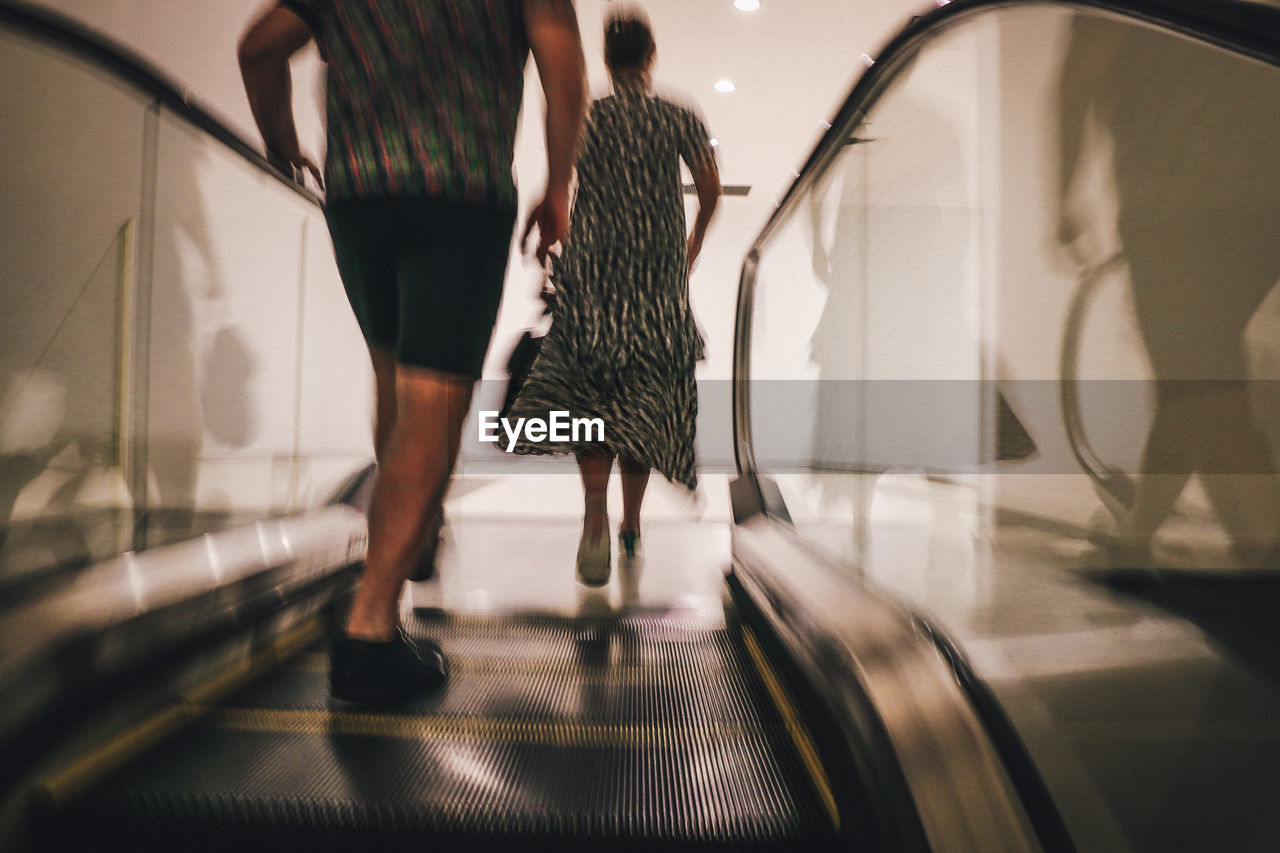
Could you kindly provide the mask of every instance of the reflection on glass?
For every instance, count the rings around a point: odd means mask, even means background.
[[[1118,518],[1112,559],[1140,567],[1151,561],[1154,534],[1170,516],[1192,475],[1198,474],[1211,508],[1230,539],[1235,560],[1243,565],[1261,565],[1275,544],[1280,505],[1270,447],[1259,423],[1244,333],[1280,276],[1280,241],[1275,238],[1275,215],[1280,204],[1280,176],[1268,164],[1280,135],[1280,113],[1266,98],[1280,94],[1275,72],[1222,52],[1153,30],[1098,17],[1083,16],[1072,21],[1057,86],[1059,126],[1057,239],[1080,264],[1100,263],[1096,235],[1100,207],[1079,188],[1076,176],[1093,162],[1105,165],[1115,203],[1112,243],[1126,268],[1134,317],[1153,376],[1154,416],[1148,428],[1131,504]]]
[[[1255,791],[1274,790],[1280,696],[1275,609],[1280,606],[1280,493],[1274,460],[1280,441],[1280,406],[1272,390],[1280,370],[1280,239],[1280,171],[1272,166],[1280,137],[1280,69],[1157,27],[1114,16],[1043,7],[988,10],[946,30],[898,69],[817,180],[761,248],[750,342],[752,452],[761,470],[778,482],[797,530],[847,571],[935,619],[1001,699],[1082,850],[1273,849],[1280,833]],[[1233,805],[1203,831],[1204,802],[1221,800],[1213,778],[1230,787]]]
[[[1272,459],[1278,436],[1270,382],[1278,356],[1271,334],[1280,311],[1272,292],[1280,272],[1280,241],[1271,240],[1280,191],[1276,170],[1262,167],[1280,131],[1280,113],[1257,94],[1277,90],[1271,69],[1209,46],[1120,19],[1024,12],[954,31],[901,72],[761,255],[752,341],[754,455],[769,471],[806,471],[824,494],[859,492],[841,472],[917,471],[968,483],[992,503],[1076,525],[1100,548],[1096,558],[1137,567],[1187,554],[1183,548],[1161,556],[1161,533],[1200,536],[1194,561],[1257,568],[1272,559],[1280,530],[1280,497]],[[1001,51],[1002,70],[983,57]],[[1019,45],[1010,32],[1036,33]],[[1017,471],[1024,479],[987,476]]]
[[[80,566],[128,547],[133,498],[129,470],[129,417],[121,356],[129,341],[122,322],[128,314],[137,228],[144,101],[40,44],[0,30],[0,110],[9,118],[0,129],[0,154],[11,167],[4,170],[0,224],[6,259],[0,291],[0,596],[12,602],[15,591],[41,577],[48,566]]]
[[[67,48],[8,24],[0,28],[0,112],[14,120],[0,123],[0,155],[11,167],[0,178],[0,226],[6,261],[0,293],[0,599],[11,605],[53,588],[49,581],[95,561],[314,506],[330,498],[341,482],[367,463],[367,374],[350,355],[364,353],[333,267],[318,208],[152,97]]]

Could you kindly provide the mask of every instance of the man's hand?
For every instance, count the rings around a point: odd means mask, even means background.
[[[529,241],[535,225],[538,230],[538,244],[536,250],[536,256],[540,265],[545,265],[551,248],[563,240],[568,230],[569,215],[567,195],[552,192],[548,192],[541,201],[531,211],[522,234],[521,243],[523,251],[528,252]]]
[[[321,169],[310,157],[299,149],[294,151],[291,155],[268,149],[266,153],[269,163],[286,174],[290,174],[299,183],[305,185],[305,175],[310,174],[319,190],[324,191],[324,184]]]
[[[297,159],[293,163],[294,168],[311,174],[316,183],[317,187],[324,192],[324,184],[321,169],[307,156],[300,152]]]

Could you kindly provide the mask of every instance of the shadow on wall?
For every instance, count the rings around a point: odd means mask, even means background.
[[[199,474],[208,439],[235,450],[251,446],[261,428],[250,383],[258,368],[251,350],[230,314],[229,289],[236,271],[227,267],[223,256],[236,257],[237,247],[219,241],[202,184],[218,165],[213,159],[179,132],[161,133],[161,145],[170,139],[174,151],[159,158],[163,168],[159,178],[152,298],[147,450],[149,489],[146,517],[139,520],[140,546],[180,540],[225,525],[230,511],[200,509]]]
[[[249,446],[257,436],[259,427],[257,414],[251,396],[244,392],[257,370],[252,354],[237,331],[229,326],[223,326],[216,331],[205,348],[201,361],[201,405],[206,431],[220,443],[229,447],[239,449]]]

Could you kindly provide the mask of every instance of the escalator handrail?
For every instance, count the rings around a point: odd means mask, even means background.
[[[1088,439],[1079,393],[1079,366],[1086,312],[1097,291],[1108,273],[1126,263],[1123,255],[1118,253],[1100,263],[1085,268],[1081,273],[1079,283],[1071,301],[1064,330],[1059,365],[1059,394],[1066,437],[1076,462],[1094,484],[1095,490],[1113,512],[1118,513],[1131,507],[1134,489],[1132,480],[1124,473],[1107,465],[1097,454]]]
[[[889,849],[905,853],[979,850],[994,853],[1074,853],[1075,848],[1054,823],[1043,822],[1044,809],[1028,808],[1027,791],[1015,788],[1015,775],[992,739],[988,721],[977,713],[952,660],[940,653],[939,634],[921,630],[921,621],[910,611],[883,595],[849,582],[843,568],[790,527],[756,516],[734,526],[733,576],[752,604],[751,617],[777,638],[812,696],[805,718],[830,719],[836,727],[823,744],[823,752],[847,754],[869,792]]]
[[[81,59],[88,60],[151,97],[236,153],[253,166],[276,179],[307,200],[318,206],[322,203],[317,195],[269,159],[209,106],[191,89],[178,82],[137,53],[83,24],[61,14],[18,0],[0,0],[0,24],[53,45]]]

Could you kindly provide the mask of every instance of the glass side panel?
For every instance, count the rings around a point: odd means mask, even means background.
[[[0,218],[4,260],[0,289],[0,584],[37,574],[50,565],[84,562],[114,554],[131,545],[127,418],[122,356],[127,341],[120,324],[141,208],[141,175],[146,101],[142,96],[41,45],[0,31],[0,152],[3,161]]]
[[[981,275],[991,261],[983,255],[982,230],[990,220],[984,205],[993,190],[980,181],[981,127],[992,107],[991,83],[980,74],[992,28],[973,27],[952,34],[944,44],[919,56],[864,124],[855,130],[816,186],[761,254],[751,346],[753,445],[759,466],[778,477],[795,522],[851,565],[858,564],[860,505],[865,497],[861,472],[903,469],[970,475],[993,453],[985,427],[984,338]]]
[[[6,260],[0,275],[0,605],[10,604],[83,566],[117,555],[320,505],[371,459],[369,428],[372,393],[368,357],[338,279],[321,209],[141,92],[53,45],[0,27],[0,113],[10,120],[0,122],[0,252]]]
[[[1280,70],[1186,37],[1116,17],[1038,6],[973,14],[929,43],[883,92],[833,162],[762,250],[751,339],[751,426],[757,466],[779,482],[797,531],[829,553],[853,582],[869,582],[937,621],[999,697],[1082,850],[1280,850],[1280,672],[1275,610],[1280,600],[1280,494],[1274,461],[1280,442],[1280,309],[1279,170],[1273,166],[1280,136]]]

